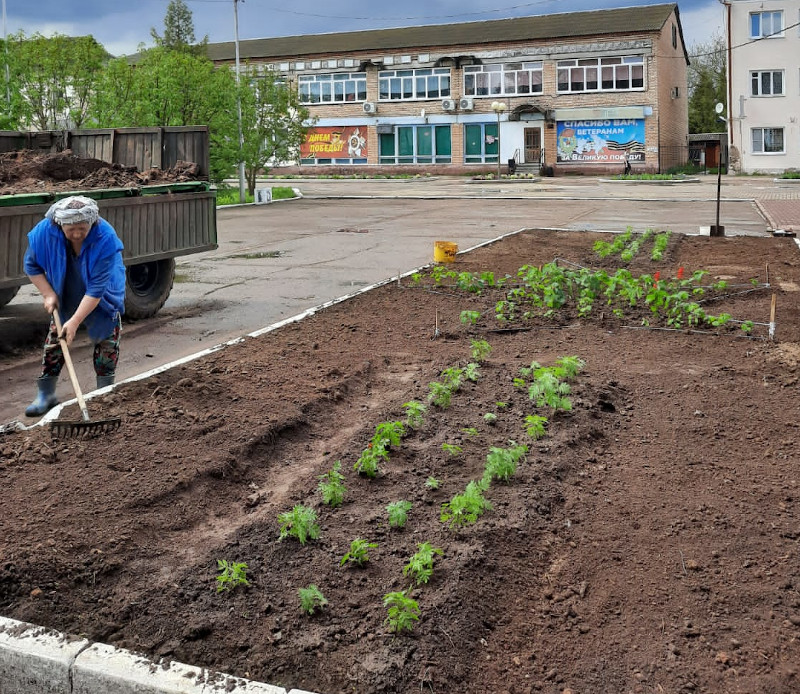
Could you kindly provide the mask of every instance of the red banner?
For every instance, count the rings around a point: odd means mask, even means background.
[[[363,159],[367,157],[366,127],[362,126],[353,127],[322,127],[310,129],[307,134],[305,142],[301,145],[300,152],[303,159],[315,158],[324,159]]]

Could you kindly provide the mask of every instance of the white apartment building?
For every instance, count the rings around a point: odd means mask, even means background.
[[[788,169],[800,169],[800,0],[720,0],[724,6],[728,53],[728,130],[732,170],[747,173],[780,173]]]

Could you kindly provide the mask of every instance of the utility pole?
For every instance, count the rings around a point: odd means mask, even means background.
[[[243,149],[244,141],[242,119],[241,94],[239,89],[240,85],[240,67],[239,44],[238,19],[238,2],[243,2],[243,0],[233,0],[234,6],[235,34],[235,64],[237,91],[238,139],[239,137],[239,162],[238,166],[239,184],[239,202],[244,204],[246,199],[245,192],[245,165],[243,159]]]
[[[7,36],[6,13],[6,0],[2,0],[2,17],[3,31],[4,51],[5,67],[6,89],[7,102],[10,106],[11,101],[10,96],[10,76],[8,58]]]

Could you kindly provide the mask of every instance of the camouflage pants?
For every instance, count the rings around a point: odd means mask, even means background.
[[[94,344],[93,359],[94,370],[97,376],[109,376],[115,374],[119,356],[119,346],[121,330],[121,318],[118,314],[114,331],[106,338]],[[51,319],[50,327],[44,346],[42,362],[42,376],[58,376],[64,364],[64,357],[54,320]]]

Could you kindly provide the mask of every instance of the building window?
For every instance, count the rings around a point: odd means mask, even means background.
[[[452,158],[451,153],[451,129],[449,125],[425,125],[423,126],[397,126],[394,133],[383,133],[379,135],[379,164],[423,164],[450,163]]]
[[[752,138],[752,149],[753,153],[784,153],[784,133],[783,128],[754,128],[751,130]]]
[[[784,94],[784,82],[782,69],[774,71],[751,71],[751,92],[752,96],[772,96]]]
[[[783,36],[783,11],[764,11],[762,12],[755,12],[750,14],[750,38],[765,38]]]
[[[542,70],[542,61],[464,66],[464,95],[471,96],[517,95],[542,93],[543,89]]]
[[[672,30],[671,28],[672,38],[672,45],[674,49],[677,49],[677,28],[675,24],[672,24]]]
[[[331,103],[341,103],[361,101],[365,101],[367,96],[366,73],[361,72],[357,73],[334,73],[314,75],[301,75],[298,79],[298,87],[301,103],[308,104]]]
[[[432,99],[437,99],[450,96],[450,68],[429,68],[427,69],[411,69],[380,71],[379,76],[379,100],[385,101]]]
[[[498,123],[485,123],[483,124],[464,124],[464,163],[496,163],[498,159]]]
[[[644,90],[644,58],[640,56],[610,58],[561,60],[557,62],[557,89],[559,93],[570,93],[602,91]]]

